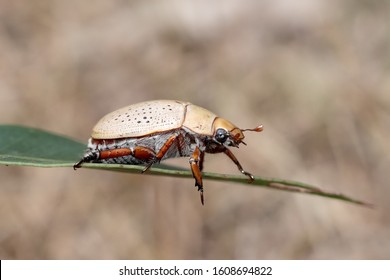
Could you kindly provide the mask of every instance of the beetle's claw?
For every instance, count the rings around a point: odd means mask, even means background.
[[[201,204],[204,205],[204,196],[203,192],[204,194],[203,186],[200,186],[200,185],[196,183],[195,187],[196,185],[198,188],[199,193],[200,191],[200,196]]]
[[[148,169],[153,165],[149,164],[145,166],[144,169],[141,170],[142,175],[143,174],[147,171],[148,171]]]
[[[82,159],[73,165],[73,169],[75,170],[81,167],[81,165],[84,161],[84,159]]]
[[[243,170],[242,169],[242,173],[248,177],[248,182],[251,183],[255,180],[253,175],[250,173]]]
[[[99,157],[99,152],[89,151],[84,154],[84,155],[78,162],[73,165],[73,169],[76,170],[76,169],[81,167],[83,163],[88,162],[92,162],[98,159]]]
[[[144,173],[149,169],[150,169],[154,162],[150,162],[150,164],[149,162],[141,172],[143,174]]]

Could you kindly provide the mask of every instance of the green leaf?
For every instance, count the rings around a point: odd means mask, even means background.
[[[80,143],[63,136],[57,135],[38,129],[12,125],[0,125],[0,163],[8,165],[34,166],[43,167],[70,166],[82,155],[85,148],[85,144]]]
[[[29,166],[42,167],[70,167],[81,158],[86,147],[86,145],[66,137],[54,134],[43,130],[13,125],[0,125],[0,164],[7,165]],[[372,207],[370,204],[341,194],[326,192],[316,187],[304,183],[280,179],[273,179],[256,176],[254,181],[249,185],[247,177],[238,175],[232,175],[203,172],[203,178],[220,181],[224,181],[243,184],[254,187],[263,187],[292,192],[298,192],[331,198],[365,206]],[[188,178],[192,178],[192,171],[171,166],[160,164],[149,169],[146,174]],[[135,165],[106,164],[92,163],[83,163],[82,168],[88,168],[133,173],[140,173],[144,167]]]

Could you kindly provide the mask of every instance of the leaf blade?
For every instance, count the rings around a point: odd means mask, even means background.
[[[15,125],[0,125],[0,163],[12,165],[46,166],[52,166],[54,165],[71,163],[81,156],[82,152],[85,148],[85,145],[66,137],[54,134],[43,130]]]
[[[15,125],[0,125],[0,164],[6,165],[44,167],[73,167],[73,164],[79,160],[86,148],[85,144],[78,142],[67,137],[51,133],[43,130]],[[294,181],[256,176],[254,181],[249,185],[246,176],[203,172],[203,178],[212,180],[243,184],[254,187],[262,187],[285,191],[302,193],[320,196],[369,207],[373,207],[371,204],[340,194],[323,191],[317,187],[307,184]],[[192,178],[192,171],[185,169],[162,164],[151,167],[146,174],[162,176],[166,176],[186,178]],[[90,168],[102,170],[115,171],[131,173],[141,173],[144,167],[135,165],[106,164],[96,163],[84,163],[82,168]]]

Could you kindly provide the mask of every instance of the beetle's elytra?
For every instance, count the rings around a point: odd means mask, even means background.
[[[88,143],[88,148],[81,160],[74,165],[74,169],[81,167],[83,162],[88,162],[145,165],[144,172],[154,164],[169,158],[180,157],[189,157],[190,166],[195,180],[195,184],[200,192],[201,201],[204,205],[202,174],[203,165],[205,153],[225,153],[236,165],[243,175],[248,176],[250,181],[254,179],[252,175],[244,170],[239,162],[228,147],[238,147],[240,143],[245,144],[243,131],[252,131],[259,132],[263,130],[261,125],[253,129],[241,129],[224,119],[205,109],[187,102],[171,100],[155,100],[135,104],[120,109],[106,115],[95,125]]]

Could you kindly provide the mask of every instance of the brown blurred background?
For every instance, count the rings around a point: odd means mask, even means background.
[[[365,0],[333,1],[320,0],[288,1],[234,1],[230,0],[208,1],[131,1],[117,0],[77,1],[43,0],[29,1],[0,1],[0,122],[27,125],[52,131],[86,142],[92,127],[104,114],[129,104],[152,99],[180,99],[203,106],[245,128],[263,124],[265,129],[263,133],[247,133],[247,145],[233,151],[246,170],[258,175],[292,179],[317,185],[328,191],[341,192],[376,204],[375,210],[322,198],[205,180],[206,205],[202,208],[193,180],[102,172],[87,169],[0,167],[0,259],[309,259],[390,259],[390,193],[389,189],[390,85],[390,2]],[[205,171],[239,174],[235,166],[223,155],[208,155],[206,159]],[[188,159],[181,158],[169,163],[188,167]]]

